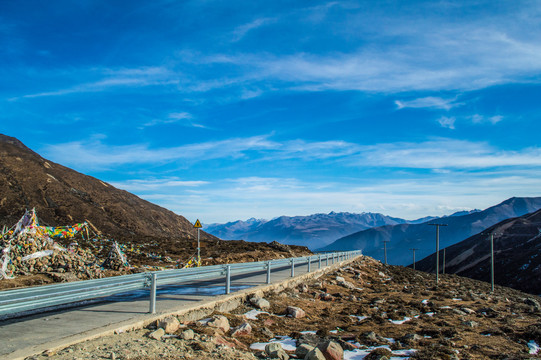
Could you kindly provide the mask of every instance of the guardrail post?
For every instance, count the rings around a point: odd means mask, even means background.
[[[226,289],[226,294],[229,294],[230,292],[230,287],[231,277],[230,279],[231,271],[231,266],[229,265],[227,265],[226,270],[226,286],[225,291]]]
[[[291,277],[294,277],[294,259],[291,259]]]
[[[329,264],[329,255],[327,252],[326,257],[326,266],[330,265]]]
[[[321,259],[321,255],[319,255],[319,260],[318,258],[319,265],[318,263],[318,268],[321,269],[322,263]]]
[[[267,261],[267,284],[270,284],[271,282],[271,261]]]
[[[308,272],[311,272],[311,257],[308,257]]]
[[[153,273],[151,276],[150,296],[150,300],[149,313],[153,314],[156,313],[156,301],[157,281],[157,274]]]

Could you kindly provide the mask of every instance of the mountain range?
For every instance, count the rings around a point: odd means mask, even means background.
[[[380,259],[384,258],[384,241],[388,241],[387,246],[387,255],[388,263],[395,265],[407,265],[412,263],[412,248],[418,249],[416,253],[417,258],[424,258],[436,250],[436,227],[429,224],[436,222],[448,225],[440,227],[440,248],[447,247],[461,241],[494,225],[501,221],[523,215],[541,209],[541,197],[523,198],[514,197],[482,211],[432,220],[419,224],[407,224],[389,225],[367,229],[341,238],[321,249],[324,251],[362,249],[364,254]]]
[[[409,224],[417,224],[440,218],[438,217],[430,216],[415,220],[407,220],[376,213],[364,212],[366,213],[331,212],[327,214],[322,213],[305,216],[283,216],[270,220],[252,218],[245,221],[239,220],[222,224],[218,223],[210,224],[204,224],[204,229],[209,233],[226,240],[233,240],[240,239],[257,242],[268,242],[277,241],[285,244],[306,246],[312,249],[321,248],[340,238],[366,229],[388,225]],[[481,210],[471,210],[458,212],[448,216],[458,216],[477,212]]]
[[[307,246],[312,249],[324,246],[341,237],[365,229],[377,226],[401,224],[407,220],[391,217],[376,213],[365,213],[359,214],[343,212],[331,212],[327,214],[316,214],[305,216],[283,216],[270,220],[256,219],[252,218],[245,221],[240,220],[223,224],[212,224],[204,225],[205,231],[226,240],[242,239],[247,241],[262,242],[269,242],[276,241],[286,244]]]
[[[490,247],[490,234],[493,234],[494,250],[494,265],[495,283],[538,295],[541,294],[541,239],[541,210],[521,216],[505,220],[485,230],[451,246],[445,248],[445,272],[468,277],[479,280],[490,281],[491,252]],[[435,272],[435,267],[436,254],[434,253],[416,263],[416,269],[428,272]],[[440,251],[440,272],[443,272],[443,251]]]

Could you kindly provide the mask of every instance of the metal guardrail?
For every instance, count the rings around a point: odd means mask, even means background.
[[[306,264],[309,273],[314,262],[318,268],[361,255],[362,251],[353,251],[329,253],[311,256],[254,262],[207,266],[196,268],[177,269],[142,273],[97,279],[19,289],[0,291],[0,317],[33,310],[47,308],[100,298],[117,294],[150,288],[150,303],[149,312],[154,314],[156,306],[156,287],[160,286],[220,278],[225,276],[225,293],[230,293],[231,276],[239,274],[257,271],[267,271],[266,283],[270,285],[272,269],[291,266],[291,276],[294,277],[295,267]]]

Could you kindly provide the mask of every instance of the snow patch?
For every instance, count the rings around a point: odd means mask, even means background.
[[[540,346],[533,340],[532,340],[528,342],[529,354],[534,354],[534,355],[538,353],[540,349]]]
[[[253,320],[257,320],[257,316],[261,314],[270,314],[267,312],[261,311],[254,309],[253,309],[242,315],[247,319]]]

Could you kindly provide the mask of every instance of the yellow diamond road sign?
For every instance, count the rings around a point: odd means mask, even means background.
[[[202,228],[202,226],[199,220],[200,219],[197,219],[194,225],[194,228]]]

